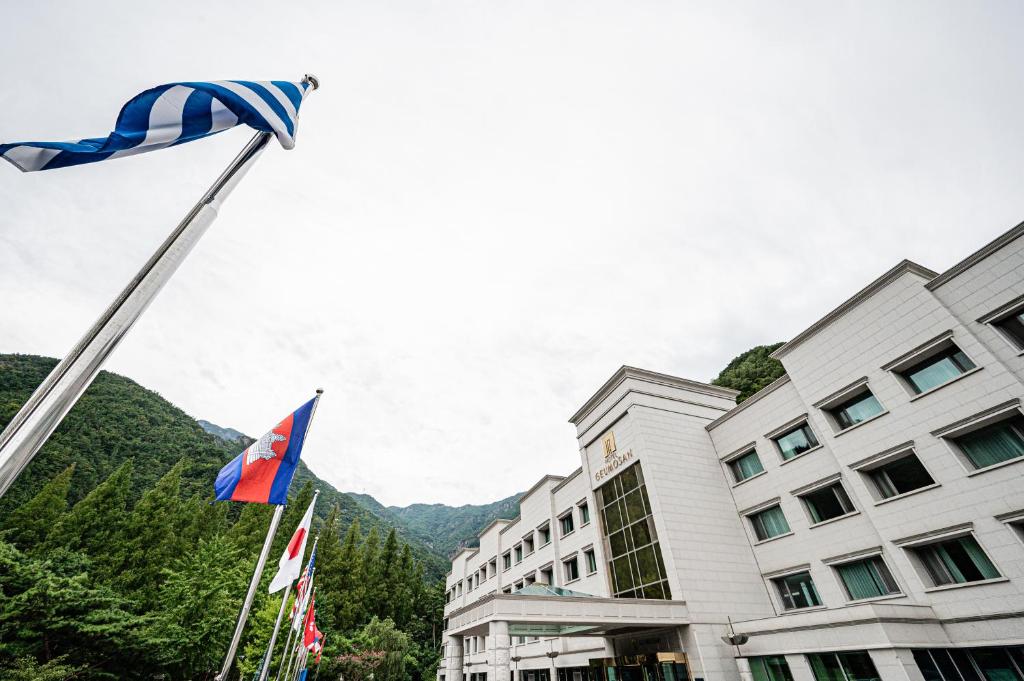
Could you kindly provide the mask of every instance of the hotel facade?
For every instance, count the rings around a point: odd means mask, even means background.
[[[1024,681],[1024,223],[941,274],[904,260],[774,352],[787,374],[737,406],[735,390],[623,366],[572,417],[583,465],[566,477],[546,475],[521,497],[519,518],[495,521],[481,532],[478,545],[455,554],[447,581],[444,642],[438,681],[869,681]]]

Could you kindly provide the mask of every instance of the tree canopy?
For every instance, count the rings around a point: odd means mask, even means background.
[[[719,374],[712,382],[712,384],[741,391],[737,398],[737,403],[742,402],[786,373],[782,363],[769,355],[784,344],[780,342],[772,345],[761,345],[750,349],[734,358]]]

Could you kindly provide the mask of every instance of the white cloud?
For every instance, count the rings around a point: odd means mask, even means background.
[[[227,203],[219,220],[108,365],[157,390],[195,416],[259,435],[319,386],[327,389],[306,456],[312,468],[340,488],[371,493],[388,503],[489,501],[526,488],[545,472],[568,473],[579,464],[569,415],[623,362],[706,381],[742,349],[791,336],[904,256],[940,270],[1018,221],[1022,170],[1020,7],[1011,4],[915,3],[753,3],[724,10],[716,3],[302,3],[282,17],[280,5],[190,3],[167,5],[32,3],[9,8],[11,30],[0,48],[4,140],[61,139],[107,132],[122,101],[159,81],[225,78],[295,78],[312,69],[324,83],[306,102],[295,151],[270,150]],[[60,355],[70,347],[242,144],[247,133],[235,130],[208,141],[106,164],[25,176],[0,168],[0,350]]]

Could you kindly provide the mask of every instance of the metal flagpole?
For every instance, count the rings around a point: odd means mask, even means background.
[[[315,565],[311,572],[309,582],[302,602],[297,604],[298,608],[296,613],[294,622],[299,624],[299,630],[301,630],[304,617],[305,605],[308,601],[307,598],[311,590],[316,571]],[[282,671],[290,668],[292,660],[293,649],[291,646],[292,636],[297,630],[292,623],[289,628],[289,635],[287,640],[285,649],[286,659],[286,664],[279,667],[275,681],[280,681],[281,677]]]
[[[242,607],[231,643],[220,673],[215,677],[215,681],[226,681],[236,653],[238,645],[268,557],[285,505],[281,504],[276,508],[250,584],[249,589]],[[303,445],[308,435],[314,419],[319,401],[323,393],[323,389],[317,389],[315,398],[311,409],[306,431],[303,436]]]
[[[266,662],[264,668],[259,676],[258,681],[265,681],[269,674],[269,668],[273,655],[273,651],[283,618],[291,588],[290,581],[286,588],[278,615],[265,658]],[[319,536],[314,541],[311,556],[315,551]],[[313,501],[314,504],[320,491],[317,491]]]
[[[221,204],[259,157],[271,138],[273,133],[258,132],[250,140],[102,315],[33,393],[0,435],[0,498],[4,494],[91,383],[107,358],[171,277],[215,219]],[[320,82],[308,74],[304,79],[316,89]]]
[[[241,609],[231,643],[220,672],[214,679],[222,681],[228,679],[228,673],[233,663],[235,655],[265,565],[278,526],[285,507],[285,505],[277,505],[275,510],[247,593]]]

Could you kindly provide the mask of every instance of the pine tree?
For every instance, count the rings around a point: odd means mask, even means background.
[[[120,535],[127,515],[126,507],[130,494],[130,488],[133,466],[130,458],[124,462],[102,483],[59,519],[46,539],[45,546],[46,550],[64,547],[74,550],[83,550],[94,557],[109,550],[113,539]]]
[[[192,546],[197,545],[200,540],[207,539],[226,534],[230,528],[227,518],[228,504],[216,502],[211,498],[205,499],[197,494],[192,496],[183,506],[177,526],[177,530],[187,545]]]
[[[380,556],[381,589],[379,601],[380,609],[376,614],[380,617],[396,620],[395,613],[397,604],[400,597],[402,576],[400,563],[399,548],[396,530],[391,528],[384,543]]]
[[[67,499],[75,466],[71,463],[64,471],[53,478],[30,500],[10,513],[3,522],[3,527],[9,531],[8,539],[25,551],[29,552],[40,547],[43,542],[60,517],[67,511]]]
[[[238,520],[230,529],[227,536],[242,552],[246,556],[257,557],[261,549],[267,533],[274,508],[269,505],[253,503],[245,503]],[[216,502],[222,504],[228,502]]]
[[[154,661],[173,677],[190,679],[208,677],[218,669],[233,632],[233,627],[224,623],[234,622],[245,594],[251,569],[249,562],[242,559],[240,550],[223,536],[200,542],[195,550],[186,554],[167,570],[159,595],[159,608],[152,624],[142,632],[146,638],[161,643],[154,653]]]
[[[110,547],[106,562],[114,566],[118,583],[127,591],[137,591],[145,606],[153,604],[157,595],[157,589],[162,580],[161,570],[184,553],[187,545],[175,526],[183,505],[180,498],[181,476],[187,465],[183,459],[158,481],[156,485],[144,493],[125,523],[120,540]]]
[[[366,614],[375,616],[385,609],[381,596],[383,588],[383,583],[380,556],[380,540],[377,528],[373,527],[368,534],[361,549],[360,574],[363,590],[366,597]]]

